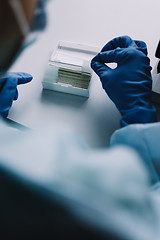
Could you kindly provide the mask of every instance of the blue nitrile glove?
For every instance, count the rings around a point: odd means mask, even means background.
[[[32,76],[30,74],[18,72],[16,73],[7,73],[1,76],[0,79],[0,115],[5,118],[6,117],[7,117],[10,107],[11,108],[13,100],[17,100],[18,98],[18,94],[17,85],[22,84],[24,84],[29,82],[32,80]]]
[[[145,43],[141,41],[133,41],[129,36],[124,36],[122,37],[116,38],[111,41],[105,45],[100,53],[96,56],[95,56],[91,62],[91,67],[97,74],[100,78],[103,87],[106,92],[110,98],[115,104],[122,116],[121,122],[121,126],[125,126],[132,123],[148,123],[156,121],[156,112],[155,108],[151,105],[151,95],[152,85],[151,70],[150,61],[147,55],[147,48]],[[113,62],[117,63],[117,68],[112,69],[105,65],[105,63],[113,63]]]

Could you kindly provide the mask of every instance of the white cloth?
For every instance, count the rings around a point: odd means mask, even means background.
[[[114,133],[111,139],[111,145],[115,145],[119,144],[131,147],[135,149],[141,155],[145,165],[147,166],[151,175],[153,181],[157,182],[160,178],[160,123],[154,123],[150,124],[133,124],[119,130]]]
[[[158,140],[157,132],[160,131],[160,124],[146,125],[132,125],[119,130],[112,137],[111,145],[117,145],[109,149],[97,150],[92,150],[77,136],[73,130],[67,127],[57,126],[53,129],[52,128],[44,129],[38,132],[32,131],[21,131],[12,128],[1,122],[0,127],[0,167],[4,168],[12,172],[25,181],[41,186],[47,191],[62,197],[69,208],[81,217],[86,221],[97,225],[104,230],[109,228],[130,240],[158,240],[160,235],[160,212],[158,191],[150,191],[150,174],[139,154],[148,162],[156,159],[157,164],[160,154],[157,148]],[[157,137],[154,138],[155,132]],[[152,142],[155,138],[156,142]]]

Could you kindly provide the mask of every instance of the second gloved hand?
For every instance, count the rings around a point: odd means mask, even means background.
[[[17,100],[18,98],[18,94],[17,85],[27,83],[31,81],[33,77],[30,74],[18,72],[16,73],[7,73],[1,76],[0,79],[0,115],[5,118],[6,117],[8,116],[9,109],[11,108],[13,100]]]
[[[148,123],[156,121],[156,112],[154,108],[151,103],[151,97],[152,85],[151,72],[150,61],[147,55],[147,48],[145,43],[141,41],[135,41],[127,36],[115,38],[104,46],[102,50],[98,55],[94,57],[91,63],[92,68],[97,74],[100,78],[103,87],[110,98],[115,104],[122,116],[121,122],[121,126],[125,126],[132,123]],[[117,68],[112,69],[105,64],[114,62],[117,63]]]

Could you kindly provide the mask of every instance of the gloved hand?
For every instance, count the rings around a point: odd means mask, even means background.
[[[145,43],[141,41],[133,41],[129,36],[124,36],[122,37],[116,38],[111,41],[105,45],[100,53],[92,59],[91,64],[92,69],[95,71],[100,78],[103,87],[106,92],[110,98],[115,104],[122,116],[121,122],[121,126],[125,126],[132,123],[148,123],[156,121],[156,112],[154,108],[151,103],[151,95],[152,85],[150,60],[147,56],[147,48]],[[113,62],[117,63],[117,68],[113,69],[104,64],[107,63],[113,63]]]
[[[24,73],[18,72],[20,73],[7,73],[0,77],[0,115],[5,118],[6,117],[8,116],[9,109],[11,108],[13,100],[17,100],[18,98],[18,94],[17,85],[22,84],[24,84],[29,82],[32,80],[32,76],[30,74]]]

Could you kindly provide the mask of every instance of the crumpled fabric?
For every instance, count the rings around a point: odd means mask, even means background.
[[[125,131],[129,130],[130,136],[136,131],[141,133],[141,128],[136,125],[133,125],[120,130],[113,135],[111,145],[116,145],[110,149],[92,150],[77,135],[71,128],[64,126],[57,126],[37,131],[22,131],[6,126],[2,121],[0,124],[0,144],[1,148],[0,153],[0,168],[5,169],[19,179],[20,183],[35,191],[39,191],[39,187],[43,189],[42,195],[60,199],[67,208],[69,212],[75,214],[80,219],[86,223],[86,226],[91,226],[96,227],[105,234],[109,231],[124,239],[135,240],[143,240],[158,239],[160,234],[158,210],[159,206],[154,199],[150,191],[151,181],[151,177],[149,172],[138,152],[130,142],[129,147],[121,145],[127,135]],[[5,206],[0,206],[3,210]],[[150,151],[155,150],[151,148]]]

